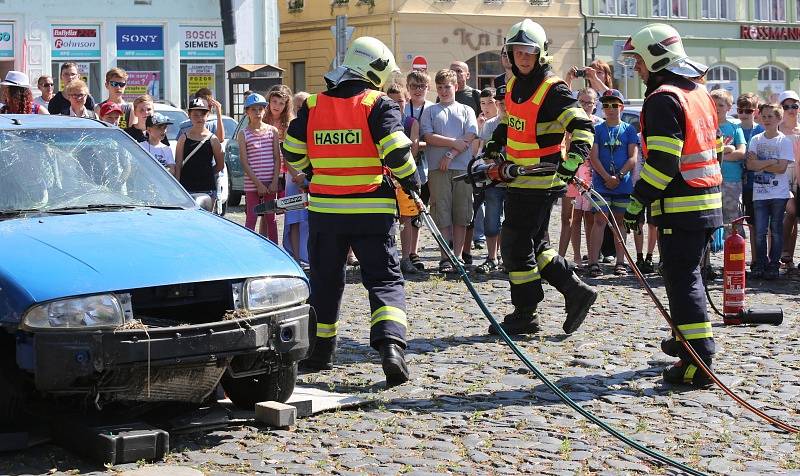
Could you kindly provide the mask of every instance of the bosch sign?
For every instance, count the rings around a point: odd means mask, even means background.
[[[770,26],[740,25],[740,38],[754,40],[792,40],[796,41],[800,40],[800,27]]]
[[[222,31],[221,27],[207,26],[180,26],[179,31],[181,42],[180,57],[224,57],[224,48],[222,40]]]

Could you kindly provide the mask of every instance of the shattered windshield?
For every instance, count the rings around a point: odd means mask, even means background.
[[[49,211],[68,208],[116,206],[127,207],[147,206],[154,207],[194,207],[194,202],[180,186],[170,177],[169,173],[134,142],[118,129],[82,129],[74,128],[54,129],[35,129],[0,130],[0,212],[29,211]]]

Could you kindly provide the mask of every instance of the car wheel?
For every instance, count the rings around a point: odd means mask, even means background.
[[[296,361],[289,365],[280,367],[277,371],[253,377],[232,378],[227,371],[221,381],[224,390],[236,407],[247,410],[253,410],[257,402],[272,401],[284,402],[290,397],[294,390],[298,368]]]

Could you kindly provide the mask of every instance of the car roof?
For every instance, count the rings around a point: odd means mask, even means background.
[[[172,106],[168,104],[160,103],[154,103],[154,110],[159,111],[177,111],[186,112],[181,109],[177,107]]]
[[[96,128],[100,129],[109,127],[109,125],[99,120],[58,115],[30,114],[2,114],[0,117],[0,130],[10,130],[23,128],[27,129],[34,128]]]

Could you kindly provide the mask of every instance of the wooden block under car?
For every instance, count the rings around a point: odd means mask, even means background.
[[[272,427],[286,428],[294,425],[296,418],[297,408],[291,405],[286,404],[274,401],[258,402],[255,407],[255,419]]]

